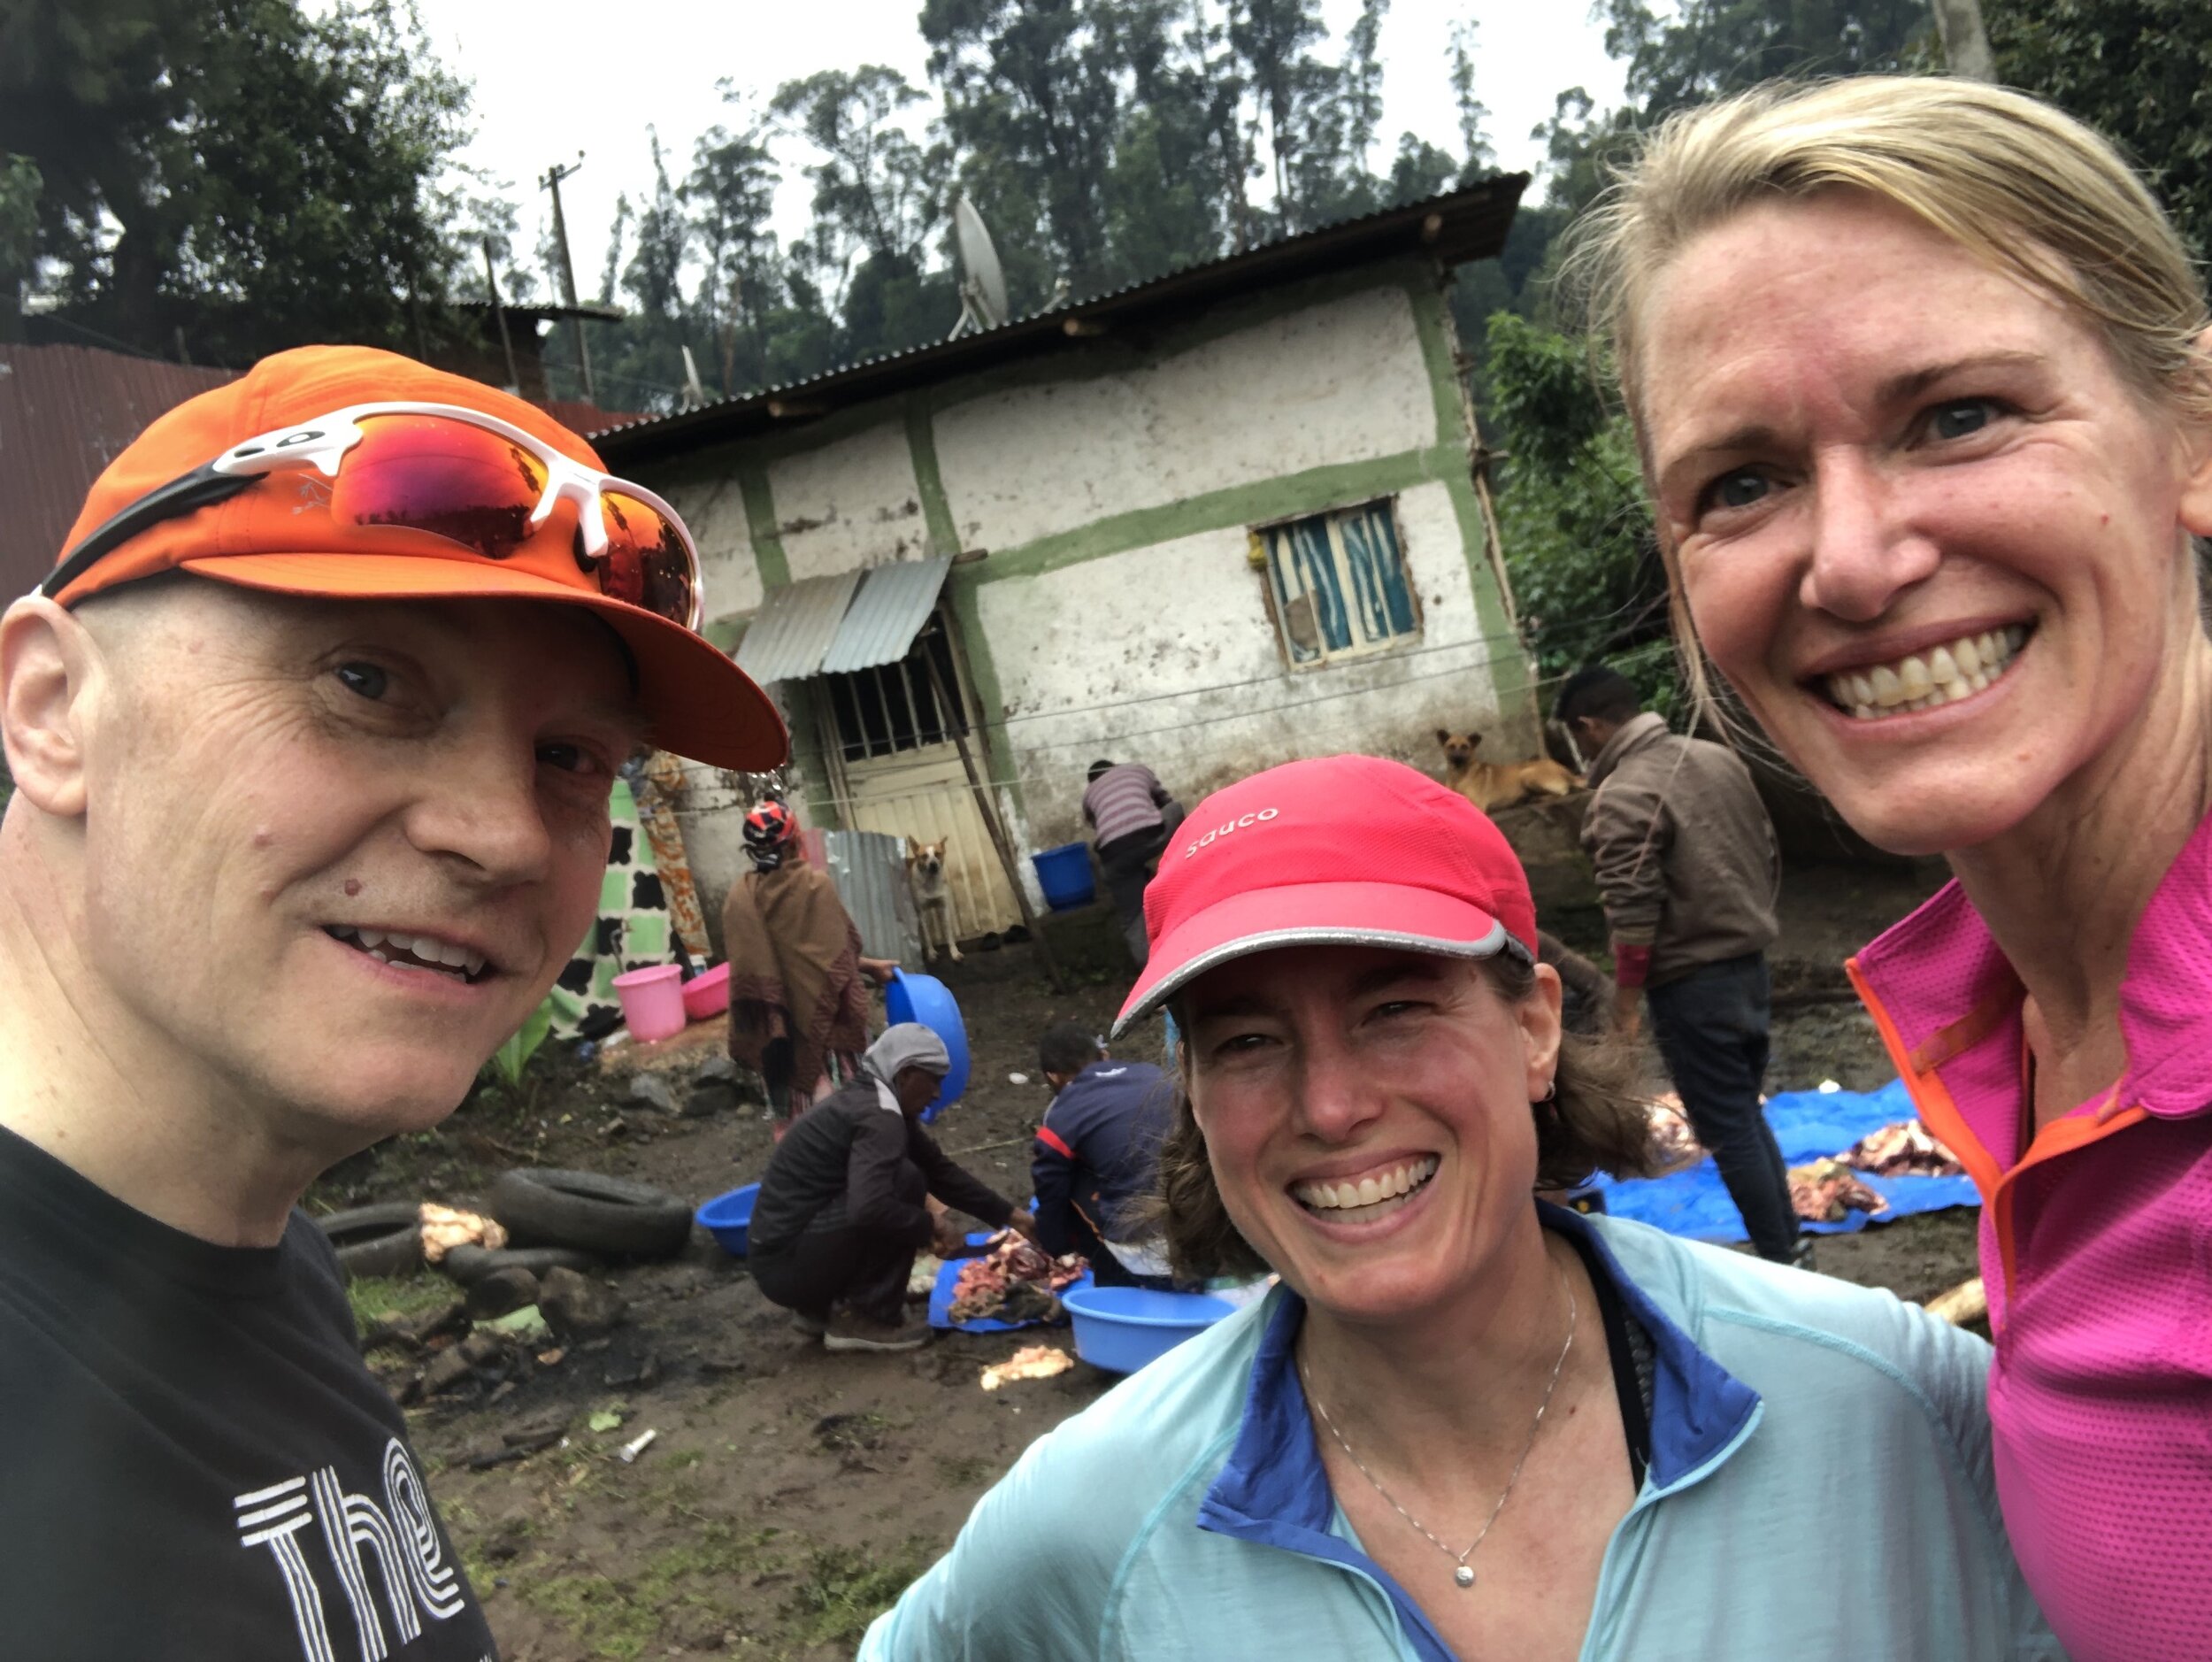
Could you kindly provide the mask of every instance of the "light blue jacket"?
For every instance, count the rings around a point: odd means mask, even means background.
[[[1995,1503],[1983,1392],[1989,1348],[1890,1296],[1678,1239],[1638,1224],[1544,1209],[1547,1227],[1593,1234],[1627,1310],[1655,1341],[1650,1466],[1641,1491],[1608,1543],[1582,1655],[1586,1661],[1768,1662],[1777,1658],[1959,1662],[2062,1656],[2020,1578]],[[1289,1357],[1303,1308],[1281,1290],[1136,1374],[1036,1443],[977,1507],[950,1552],[870,1629],[859,1655],[883,1662],[1149,1662],[1179,1658],[1399,1658],[1442,1662],[1451,1655],[1413,1602],[1366,1555],[1330,1491]]]

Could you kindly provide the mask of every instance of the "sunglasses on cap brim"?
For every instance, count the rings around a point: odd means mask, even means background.
[[[467,407],[395,401],[355,405],[247,439],[208,463],[148,493],[106,521],[66,555],[39,591],[55,597],[109,552],[157,523],[231,498],[273,474],[311,472],[327,482],[318,499],[335,521],[362,527],[393,527],[438,536],[495,562],[515,554],[566,501],[578,511],[573,557],[580,571],[596,580],[601,594],[695,630],[703,604],[696,547],[675,511],[650,490],[580,464],[520,427]]]

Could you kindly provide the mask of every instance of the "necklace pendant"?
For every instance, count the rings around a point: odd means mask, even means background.
[[[1470,1565],[1461,1564],[1454,1571],[1454,1581],[1460,1589],[1471,1588],[1475,1582],[1475,1573]]]

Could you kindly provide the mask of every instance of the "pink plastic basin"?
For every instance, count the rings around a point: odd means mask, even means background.
[[[681,1033],[687,1024],[680,967],[672,966],[657,966],[618,974],[612,980],[630,1032],[634,1038],[649,1042],[662,1039]]]
[[[702,974],[683,985],[681,992],[682,1004],[689,1020],[700,1020],[723,1012],[728,1006],[730,966],[726,963]]]

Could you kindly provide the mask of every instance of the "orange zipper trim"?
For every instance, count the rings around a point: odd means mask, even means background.
[[[1986,1036],[1993,1027],[1986,1010],[1975,1012],[1932,1038],[1925,1049],[1932,1058],[1916,1057],[1864,978],[1855,957],[1846,961],[1846,971],[1931,1131],[1957,1155],[1991,1211],[2001,1258],[2002,1287],[2008,1297],[2017,1277],[2011,1204],[2018,1175],[2034,1166],[2086,1147],[2150,1117],[2141,1105],[2133,1105],[2101,1122],[2093,1114],[2070,1113],[2039,1129],[2021,1159],[2008,1171],[1972,1132],[1934,1066],[1967,1048],[1960,1029],[1970,1031],[1975,1039]],[[2021,1112],[2032,1115],[2033,1104],[2024,1100]]]
[[[1931,1068],[1924,1072],[1880,1000],[1875,996],[1855,956],[1845,963],[1847,976],[1875,1023],[1885,1045],[1929,1128],[1958,1157],[1987,1204],[2004,1180],[2003,1167],[1970,1128],[1942,1081]]]
[[[2012,1211],[2017,1178],[2027,1170],[2069,1153],[2076,1152],[2150,1117],[2147,1109],[2135,1104],[2100,1123],[2094,1115],[2073,1112],[2039,1128],[2020,1161],[2004,1174],[1994,1199],[1994,1228],[2000,1248],[2005,1287],[2008,1295],[2016,1279]]]

